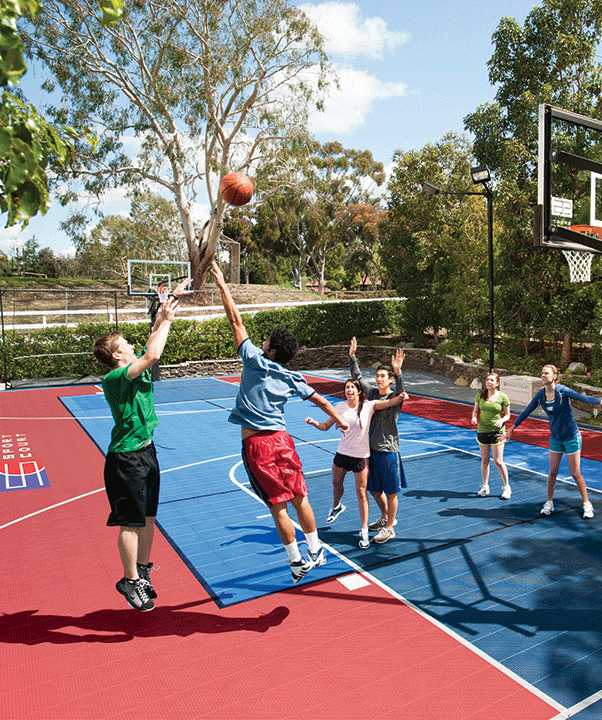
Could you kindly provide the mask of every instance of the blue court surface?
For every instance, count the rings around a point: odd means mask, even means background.
[[[584,458],[581,465],[596,512],[594,520],[583,521],[580,498],[563,458],[554,500],[555,512],[550,518],[538,515],[545,496],[548,450],[512,441],[506,447],[504,458],[509,468],[512,499],[500,500],[501,481],[492,463],[490,497],[476,497],[480,482],[480,457],[474,431],[402,413],[399,420],[402,456],[409,486],[400,492],[395,540],[361,551],[358,546],[359,519],[352,475],[346,477],[345,511],[331,526],[324,523],[332,501],[330,468],[341,434],[333,428],[325,433],[303,423],[306,416],[323,419],[315,405],[292,398],[287,405],[287,424],[302,460],[321,539],[329,552],[326,566],[314,569],[303,584],[360,569],[472,645],[566,708],[581,709],[578,718],[602,717],[598,699],[602,666],[602,540],[599,533],[602,520],[602,463]],[[161,423],[154,433],[163,477],[158,526],[220,608],[291,588],[290,571],[269,511],[251,491],[240,457],[240,429],[226,421],[238,388],[235,383],[208,377],[165,381],[155,384],[155,403]],[[62,397],[62,401],[104,453],[108,445],[112,421],[103,394]],[[378,516],[375,504],[371,502],[371,518]]]

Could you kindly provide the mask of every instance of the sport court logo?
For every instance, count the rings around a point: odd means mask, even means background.
[[[16,490],[37,489],[44,487],[50,487],[50,483],[45,468],[40,460],[28,460],[4,462],[0,461],[0,492],[7,492]]]
[[[43,462],[33,458],[29,442],[26,435],[21,432],[14,435],[5,434],[1,435],[0,470],[0,492],[9,492],[17,490],[48,488],[50,484]]]

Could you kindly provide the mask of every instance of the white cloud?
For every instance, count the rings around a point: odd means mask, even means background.
[[[362,18],[360,9],[355,3],[347,3],[330,1],[319,4],[308,3],[298,5],[314,22],[325,39],[325,49],[328,54],[347,58],[357,55],[362,55],[375,59],[381,59],[385,49],[390,51],[408,42],[411,36],[404,32],[393,32],[387,29],[387,23],[381,17]]]
[[[405,96],[407,85],[402,83],[383,82],[369,73],[346,66],[337,69],[340,86],[339,90],[333,87],[325,103],[325,110],[321,112],[314,112],[310,119],[311,131],[317,134],[324,133],[332,133],[342,135],[348,135],[366,122],[366,116],[372,112],[374,101]]]

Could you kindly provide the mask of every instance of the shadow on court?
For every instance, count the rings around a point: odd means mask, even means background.
[[[149,613],[138,613],[134,610],[120,610],[110,609],[95,611],[80,617],[51,615],[40,615],[36,609],[0,616],[0,643],[35,645],[43,643],[58,644],[89,643],[117,643],[130,641],[137,637],[162,637],[167,636],[186,637],[196,634],[212,634],[228,632],[247,631],[265,633],[271,628],[280,625],[290,614],[288,607],[278,606],[269,613],[256,617],[229,617],[213,613],[196,612],[193,608],[212,601],[208,599],[175,606],[159,606]],[[80,630],[88,631],[82,636]],[[70,627],[74,632],[67,632]]]

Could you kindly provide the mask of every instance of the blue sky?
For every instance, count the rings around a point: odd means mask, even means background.
[[[316,22],[326,40],[326,48],[340,78],[341,90],[329,98],[325,112],[312,118],[312,127],[319,142],[340,141],[345,147],[371,151],[375,159],[388,166],[396,150],[418,149],[431,142],[438,142],[446,132],[463,132],[463,118],[481,104],[494,100],[495,88],[489,84],[487,62],[492,54],[492,36],[502,17],[513,17],[521,25],[536,3],[531,0],[355,0],[351,2],[320,2],[299,3]],[[25,231],[0,229],[0,250],[12,255],[17,245],[34,236],[42,247],[49,247],[57,254],[73,253],[68,238],[59,230],[59,224],[66,216],[66,210],[54,205],[45,216],[33,219]],[[106,214],[127,213],[128,208],[122,193],[116,192],[105,198],[103,209]],[[199,222],[208,217],[208,208],[198,206]]]

